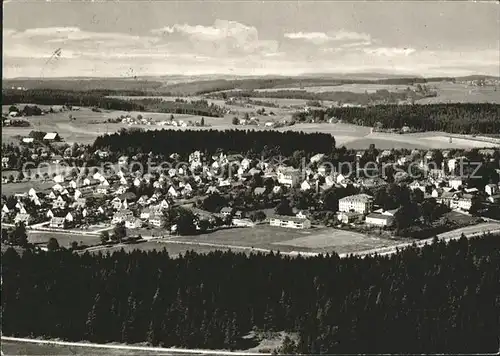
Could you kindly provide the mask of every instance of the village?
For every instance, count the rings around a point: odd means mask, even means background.
[[[319,153],[302,159],[302,164],[292,164],[286,159],[263,160],[221,152],[208,157],[199,151],[192,152],[184,163],[175,152],[168,157],[169,169],[162,165],[134,171],[130,169],[137,160],[145,161],[143,155],[119,156],[104,150],[90,152],[93,162],[115,159],[112,170],[100,170],[98,165],[83,169],[61,169],[63,162],[84,158],[89,152],[82,153],[86,148],[65,148],[60,154],[44,151],[39,155],[32,144],[33,137],[22,140],[28,147],[24,153],[29,158],[35,158],[51,165],[51,173],[22,172],[16,176],[3,176],[2,183],[12,185],[41,179],[45,184],[45,189],[30,188],[25,191],[2,197],[2,221],[5,226],[24,224],[28,230],[45,231],[66,231],[79,235],[100,235],[103,244],[132,236],[142,239],[155,239],[178,235],[207,234],[218,229],[253,228],[264,225],[277,229],[313,230],[317,228],[333,227],[395,238],[401,229],[426,222],[430,223],[445,212],[453,211],[465,216],[480,216],[482,212],[492,210],[490,217],[495,217],[500,201],[500,169],[496,168],[493,179],[482,186],[463,173],[464,163],[468,162],[467,151],[433,150],[429,151],[368,150],[354,152],[354,162],[358,168],[348,172],[331,166],[325,154]],[[398,202],[403,193],[387,203],[388,196],[395,194],[394,189],[405,189],[412,194],[406,198],[420,209],[411,216],[402,206],[407,202]],[[495,149],[480,149],[473,152],[495,167]],[[56,143],[61,138],[54,132],[40,136],[41,141]],[[373,173],[359,167],[372,159],[380,166]],[[11,161],[5,154],[2,158],[2,169],[9,170]],[[388,174],[379,170],[382,164],[398,169]],[[420,171],[419,178],[412,178],[410,166]],[[439,155],[440,169],[434,164]],[[159,158],[149,153],[146,157]]]

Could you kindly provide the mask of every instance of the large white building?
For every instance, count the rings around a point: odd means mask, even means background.
[[[292,187],[297,185],[299,181],[300,177],[300,170],[289,167],[290,168],[282,168],[278,170],[277,174],[277,178],[279,183],[289,187]]]
[[[373,197],[366,194],[359,194],[355,195],[349,196],[339,199],[339,212],[356,212],[362,214],[366,214],[370,213],[373,209]]]

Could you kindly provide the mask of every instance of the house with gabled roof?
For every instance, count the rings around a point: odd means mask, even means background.
[[[67,198],[65,198],[61,195],[60,195],[53,201],[52,206],[53,209],[65,209],[67,206]]]
[[[167,195],[175,198],[178,197],[179,194],[178,193],[174,186],[170,186],[167,192]]]
[[[66,220],[65,217],[55,216],[51,218],[49,227],[50,226],[52,228],[65,228],[66,224]]]
[[[220,214],[222,214],[224,216],[228,216],[232,214],[234,210],[232,207],[224,207],[220,210]]]
[[[25,212],[20,212],[16,214],[14,221],[15,224],[22,223],[24,223],[26,227],[27,226],[33,221],[33,219],[31,215]]]

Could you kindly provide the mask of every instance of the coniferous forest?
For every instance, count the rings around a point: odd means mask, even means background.
[[[227,130],[223,131],[215,130],[154,130],[150,131],[124,130],[114,134],[97,137],[94,143],[94,148],[110,148],[113,152],[132,153],[142,152],[146,153],[151,152],[159,154],[164,154],[175,152],[181,155],[189,154],[196,150],[213,153],[219,150],[223,152],[260,152],[274,148],[279,153],[287,156],[298,150],[303,150],[307,152],[331,152],[335,147],[335,140],[332,135],[323,133],[307,133],[289,131],[285,132],[273,131],[235,130]]]
[[[298,332],[298,342],[288,342],[287,353],[481,353],[498,351],[500,330],[500,235],[490,235],[470,240],[465,238],[447,243],[438,242],[420,249],[413,247],[392,256],[356,257],[341,259],[336,255],[307,258],[257,254],[247,255],[228,252],[217,252],[201,255],[191,252],[173,259],[165,252],[116,252],[112,255],[75,254],[69,251],[38,252],[26,251],[21,255],[11,248],[3,253],[2,318],[4,335],[44,337],[79,341],[136,343],[146,341],[153,345],[178,346],[193,348],[238,348],[242,337],[255,327],[261,330]]]

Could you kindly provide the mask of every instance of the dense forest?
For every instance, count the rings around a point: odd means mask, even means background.
[[[103,109],[133,111],[145,111],[144,107],[136,103],[129,101],[106,97],[108,91],[71,91],[51,89],[15,90],[2,90],[2,105],[10,105],[24,103],[43,105],[58,105],[79,106],[98,107]]]
[[[310,113],[300,112],[293,115],[294,122],[302,122],[310,120],[321,121],[333,118],[349,123],[366,126],[399,129],[405,126],[422,131],[442,131],[451,133],[472,134],[482,133],[487,134],[494,134],[500,132],[500,104],[460,104],[451,104],[413,105],[380,105],[368,107],[354,107],[332,108],[324,110],[314,110]]]
[[[437,241],[421,249],[411,247],[391,257],[339,258],[336,254],[307,258],[257,254],[246,255],[220,251],[202,255],[191,252],[173,259],[166,251],[134,252],[128,254],[122,251],[104,255],[75,254],[68,250],[45,252],[26,251],[21,255],[11,248],[2,254],[2,331],[4,335],[56,338],[78,341],[135,343],[145,341],[153,345],[199,348],[243,348],[251,346],[241,338],[254,329],[270,331],[298,332],[298,341],[286,340],[281,353],[484,353],[497,351],[500,328],[500,236],[490,236],[469,240],[465,238],[447,243]]]
[[[236,153],[251,152],[258,153],[272,149],[275,153],[290,156],[297,150],[303,150],[307,152],[317,152],[330,153],[335,147],[335,138],[328,134],[321,133],[283,132],[274,131],[230,130],[221,131],[217,130],[157,130],[151,131],[125,130],[114,134],[98,137],[94,143],[94,149],[110,148],[112,152],[129,153],[144,153],[169,154],[175,152],[181,155],[189,154],[197,150],[210,153],[214,153],[220,150],[226,153]]]

